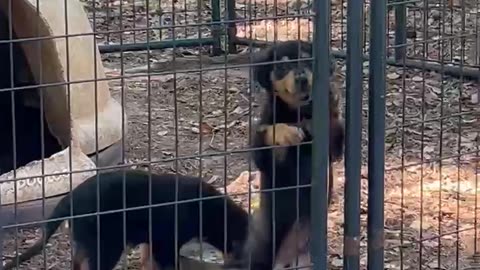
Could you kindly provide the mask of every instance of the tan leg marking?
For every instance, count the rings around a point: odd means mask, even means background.
[[[140,244],[140,248],[139,246],[140,252],[140,260],[141,270],[161,270],[155,261],[156,260],[152,260],[152,266],[150,263],[150,245],[145,243],[144,244]]]
[[[85,251],[82,249],[80,248],[78,248],[74,250],[73,258],[72,263],[73,261],[73,270],[89,270],[89,259],[86,255]]]
[[[286,266],[292,267],[293,266],[299,267],[304,266],[308,266],[310,263],[310,259],[308,246],[308,242],[310,235],[310,229],[308,224],[304,224],[297,221],[287,235],[283,241],[277,254],[275,261],[275,270],[280,269],[286,268]]]
[[[266,131],[265,136],[265,141],[267,145],[274,145],[289,146],[293,145],[298,144],[303,140],[305,135],[301,129],[295,126],[291,126],[283,123],[273,125],[265,127]]]
[[[337,179],[337,171],[334,163],[332,162],[331,161],[328,168],[328,172],[329,180],[327,183],[329,185],[331,181],[332,186],[331,188],[331,192],[330,196],[333,197],[329,200],[333,203],[333,199],[334,200],[337,198],[335,190]],[[328,190],[330,190],[330,186],[327,186]]]
[[[301,143],[305,135],[301,129],[297,127],[288,125],[286,124],[281,123],[265,127],[265,135],[264,139],[266,144],[271,146],[278,145],[285,146],[289,146]],[[286,158],[287,149],[285,148],[274,148],[273,151],[276,160],[282,161]]]

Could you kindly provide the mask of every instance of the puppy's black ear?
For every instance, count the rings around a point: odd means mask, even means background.
[[[260,84],[260,86],[268,91],[272,88],[272,84],[270,75],[273,68],[271,63],[273,60],[272,48],[266,48],[268,49],[263,49],[256,53],[253,57],[253,62],[255,65],[253,69],[254,80]]]

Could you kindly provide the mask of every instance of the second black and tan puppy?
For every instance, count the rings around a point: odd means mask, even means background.
[[[255,67],[254,73],[256,81],[267,91],[267,101],[264,106],[259,125],[255,131],[253,147],[256,149],[253,155],[255,164],[261,173],[261,196],[259,213],[251,229],[249,240],[244,249],[245,255],[243,261],[226,264],[225,268],[248,268],[249,255],[252,270],[272,270],[275,255],[299,218],[308,223],[310,219],[310,187],[312,176],[312,151],[311,144],[298,144],[311,142],[312,138],[310,130],[313,104],[311,99],[312,93],[312,47],[311,43],[299,41],[288,41],[278,43],[274,46],[268,48],[261,59],[257,59],[257,63],[265,63]],[[329,92],[330,108],[329,120],[331,129],[325,131],[330,133],[330,160],[331,164],[343,156],[344,134],[343,123],[339,113],[339,103],[336,89],[332,87]],[[329,191],[328,198],[330,202],[335,173],[330,163],[329,180]],[[294,188],[301,184],[305,187]],[[271,189],[280,189],[273,192]]]
[[[71,225],[74,247],[73,270],[110,270],[116,265],[124,249],[124,231],[126,243],[130,246],[146,243],[151,244],[153,260],[160,269],[175,267],[175,256],[180,247],[193,238],[200,238],[200,224],[203,230],[202,239],[223,251],[226,242],[226,252],[235,254],[235,246],[242,247],[248,235],[248,213],[230,199],[226,198],[212,186],[195,177],[179,176],[177,182],[174,174],[151,175],[151,186],[148,172],[137,170],[127,170],[123,171],[107,172],[88,179],[77,187],[60,201],[49,218],[56,219],[70,216],[70,208],[73,207],[73,215],[91,215],[83,217],[73,218]],[[41,251],[48,240],[64,220],[48,222],[43,237],[25,252],[4,266],[4,270],[8,270],[15,267],[17,260],[22,263]],[[125,212],[125,222],[122,212],[101,214],[97,225],[97,202],[101,212],[120,210],[127,208],[148,207],[150,193],[152,203],[151,228],[149,224],[149,208],[129,210]],[[206,198],[202,203],[202,219],[200,215],[200,203],[194,200],[201,197]],[[187,201],[178,203],[177,215],[175,210],[176,190],[178,187],[178,201]],[[99,187],[99,200],[97,200],[97,183]],[[149,235],[150,227],[152,232],[151,239]],[[100,249],[96,248],[99,240]],[[122,180],[125,172],[125,181]],[[226,219],[226,228],[223,227]]]
[[[312,43],[296,40],[280,42],[261,53],[261,58],[255,60],[256,64],[264,62],[268,64],[257,65],[254,70],[255,79],[267,92],[267,99],[262,112],[259,125],[256,131],[254,145],[255,147],[270,146],[292,146],[308,139],[302,131],[297,128],[299,123],[312,119],[312,102],[311,98],[313,78],[312,63]],[[342,157],[344,144],[344,130],[343,121],[340,114],[339,94],[337,88],[332,84],[329,90],[329,97],[330,143],[330,159],[335,162]],[[266,165],[263,161],[264,156],[255,154],[257,166]],[[277,161],[284,159],[286,151],[277,151],[285,154],[276,156]],[[272,152],[267,150],[254,152],[256,153],[267,154]],[[335,70],[335,66],[332,62],[330,69],[332,75]]]

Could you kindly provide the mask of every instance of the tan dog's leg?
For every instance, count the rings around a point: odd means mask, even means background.
[[[141,270],[160,270],[156,262],[152,259],[152,264],[151,266],[150,259],[150,246],[151,245],[143,243],[145,244],[140,244],[140,258]]]

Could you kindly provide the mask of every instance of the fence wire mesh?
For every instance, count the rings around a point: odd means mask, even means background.
[[[197,176],[242,207],[248,213],[258,211],[261,176],[253,159],[254,130],[268,94],[254,81],[255,54],[285,40],[302,40],[312,42],[313,52],[313,126],[312,202],[310,238],[313,269],[464,269],[480,269],[478,240],[479,84],[480,49],[478,0],[411,0],[405,1],[291,0],[4,0],[0,4],[0,138],[0,251],[4,265],[39,240],[49,215],[62,196],[89,177],[100,179],[99,172],[129,168],[176,175],[177,185],[167,193],[175,195],[172,203],[154,203],[156,194],[148,194],[148,204],[135,210],[148,209],[148,220],[154,220],[153,209],[174,207],[175,213],[166,220],[175,220],[174,246],[168,247],[167,253],[173,252],[182,269],[220,267],[231,236],[223,228],[231,225],[226,218],[217,224],[205,208],[199,207],[198,231],[216,230],[226,236],[220,251],[207,244],[209,238],[191,242],[180,251],[178,242],[183,237],[177,227],[186,220],[180,220],[183,194],[178,184],[182,175]],[[327,149],[329,123],[327,93],[329,85],[340,91],[340,108],[346,130],[344,159],[334,164],[337,179],[333,189],[333,204],[326,203]],[[67,231],[60,231],[49,240],[41,254],[20,265],[17,269],[73,269],[74,246]],[[138,247],[129,247],[115,269],[140,269],[145,251]],[[123,189],[121,207],[108,213],[120,213],[124,224],[129,220],[126,207],[129,190]],[[107,245],[96,238],[95,249],[100,257]],[[146,228],[151,243],[157,229],[150,223]],[[122,248],[127,246],[127,230],[121,224]],[[209,199],[194,197],[189,202],[207,205]],[[335,62],[333,81],[327,75],[331,60]],[[83,214],[94,217],[100,232],[100,213]],[[98,186],[92,193],[101,193]],[[99,202],[94,212],[102,208]]]

